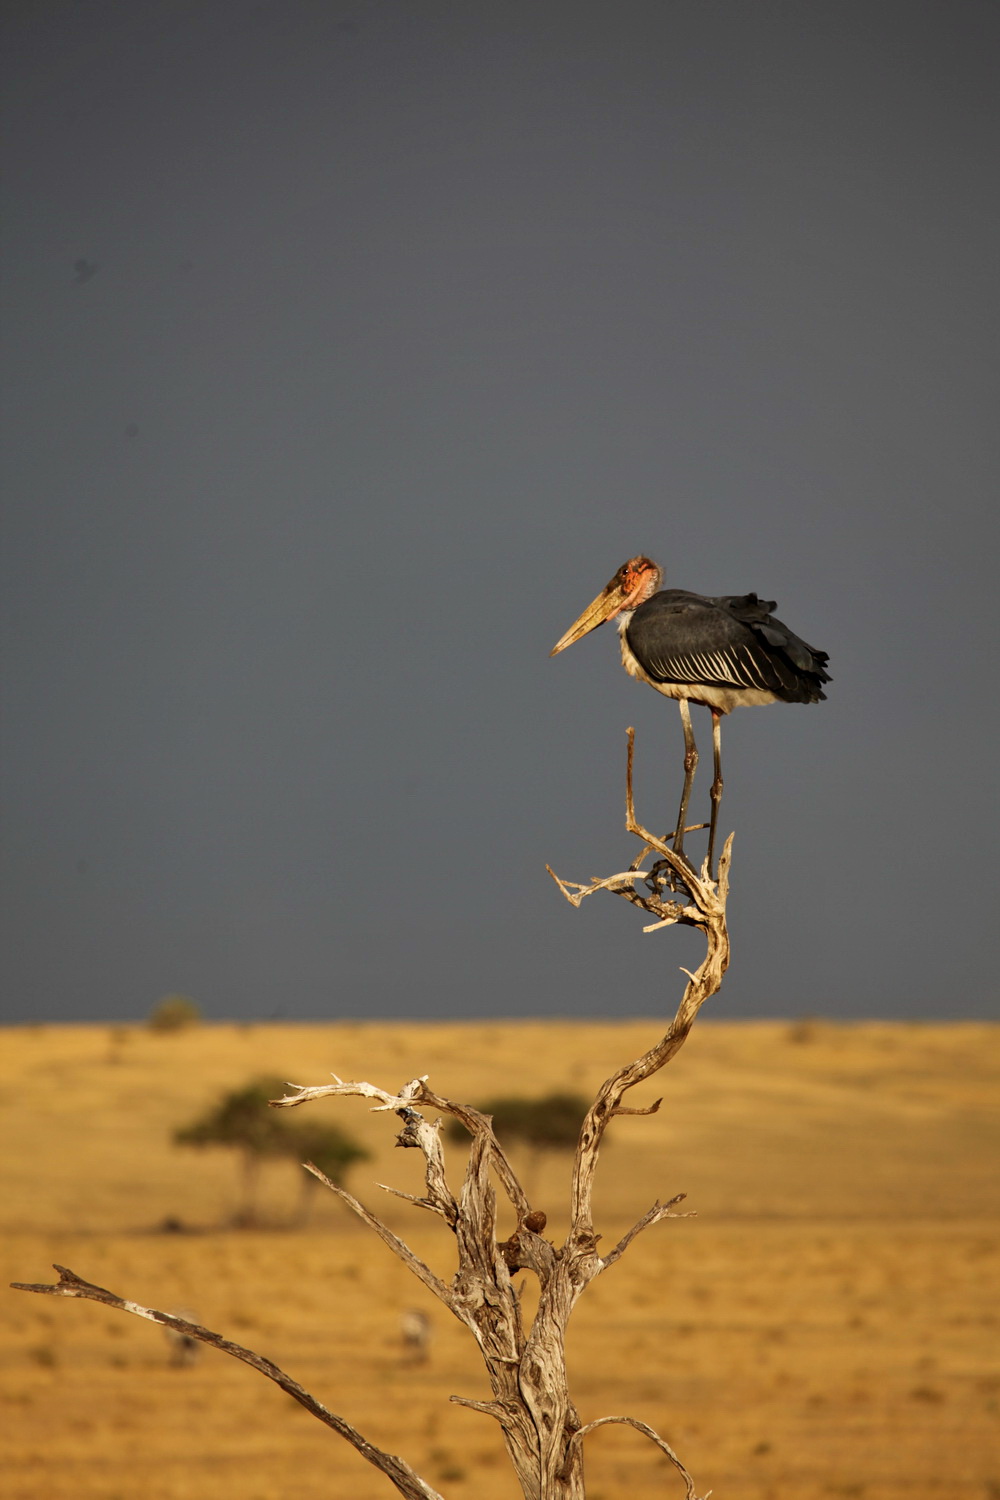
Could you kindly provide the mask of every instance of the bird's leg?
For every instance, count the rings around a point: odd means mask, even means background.
[[[676,828],[673,839],[673,848],[675,853],[684,857],[683,842],[689,800],[695,771],[699,758],[692,727],[688,700],[681,697],[678,701],[682,722],[685,745],[685,755],[684,759],[685,779]]]
[[[716,709],[712,709],[714,766],[714,779],[710,790],[711,806],[711,817],[709,833],[707,863],[709,880],[713,879],[713,864],[717,817],[723,789],[723,780],[721,770],[721,714]]]

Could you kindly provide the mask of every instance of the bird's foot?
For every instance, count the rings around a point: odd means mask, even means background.
[[[652,893],[659,896],[666,892],[690,895],[689,889],[683,878],[669,861],[663,859],[653,864],[644,882]],[[696,874],[683,850],[678,851],[680,857],[691,871],[692,875]]]

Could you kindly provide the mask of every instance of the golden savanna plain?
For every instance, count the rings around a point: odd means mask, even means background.
[[[654,1200],[683,1192],[696,1216],[654,1226],[584,1296],[571,1321],[568,1358],[581,1419],[628,1412],[660,1430],[715,1499],[1000,1500],[999,1158],[1000,1028],[984,1024],[719,1023],[701,1020],[678,1058],[629,1103],[664,1102],[659,1114],[616,1119],[599,1167],[596,1224],[610,1247]],[[485,1400],[489,1393],[470,1337],[329,1193],[305,1230],[288,1229],[299,1198],[298,1167],[274,1163],[262,1172],[260,1229],[229,1229],[238,1196],[237,1164],[224,1151],[186,1152],[171,1145],[172,1130],[259,1072],[320,1084],[333,1072],[393,1089],[424,1072],[439,1093],[472,1102],[500,1093],[592,1092],[605,1076],[656,1039],[655,1021],[611,1023],[218,1024],[163,1035],[142,1027],[33,1027],[2,1032],[0,1099],[5,1141],[0,1198],[4,1283],[53,1281],[52,1261],[141,1304],[181,1311],[272,1359],[379,1445],[402,1455],[450,1500],[515,1500],[516,1488],[492,1419],[448,1403],[451,1394]],[[177,1365],[161,1328],[93,1304],[3,1290],[0,1362],[1,1494],[11,1500],[378,1500],[395,1493],[387,1480],[262,1376],[211,1349],[190,1366]],[[326,1100],[310,1108],[355,1133],[372,1154],[351,1174],[350,1187],[445,1277],[455,1264],[446,1225],[375,1185],[420,1193],[420,1154],[393,1147],[395,1120],[354,1100]],[[675,1471],[637,1431],[606,1426],[586,1440],[589,1500],[643,1500],[684,1494]],[[565,1228],[568,1158],[531,1158],[511,1152],[555,1240]],[[414,1364],[403,1349],[400,1316],[413,1307],[432,1319],[429,1360]]]

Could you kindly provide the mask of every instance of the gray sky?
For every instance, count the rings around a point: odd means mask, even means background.
[[[5,50],[4,1020],[141,1017],[167,991],[191,993],[211,1016],[637,1014],[671,1007],[700,944],[684,931],[642,936],[638,914],[610,896],[573,913],[543,869],[580,879],[621,868],[633,851],[622,825],[625,726],[637,725],[639,810],[649,823],[673,826],[683,750],[676,707],[626,679],[610,626],[550,662],[548,649],[626,557],[645,551],[665,565],[670,586],[777,597],[781,619],[832,656],[828,703],[738,711],[724,724],[725,827],[736,829],[730,974],[713,1014],[996,1015],[996,917],[986,889],[996,845],[994,636],[997,449],[998,10],[993,3],[826,4],[427,0],[92,0],[8,5]]]

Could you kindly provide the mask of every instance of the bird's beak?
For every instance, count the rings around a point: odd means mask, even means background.
[[[554,656],[621,611],[625,606],[627,598],[627,589],[616,575],[600,594],[584,611],[565,634],[560,639],[549,654]]]

